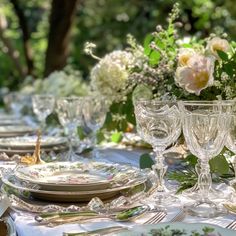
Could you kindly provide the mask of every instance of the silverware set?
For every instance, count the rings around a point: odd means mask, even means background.
[[[228,229],[232,229],[236,230],[236,218],[235,220],[230,223],[230,224],[225,227]]]
[[[166,212],[159,212],[157,213],[152,217],[143,224],[155,224],[160,222],[164,219],[167,214]]]

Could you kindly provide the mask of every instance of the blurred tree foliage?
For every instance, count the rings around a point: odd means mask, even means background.
[[[101,56],[112,50],[123,48],[126,44],[126,36],[129,32],[134,35],[141,44],[147,33],[153,31],[157,24],[166,24],[166,18],[175,0],[84,0],[77,3],[76,15],[72,30],[72,38],[69,46],[71,50],[66,63],[72,64],[74,68],[79,69],[83,72],[85,78],[88,76],[90,67],[94,65],[94,61],[83,53],[83,46],[86,41],[91,41],[97,44],[97,53]],[[235,29],[236,19],[236,5],[234,0],[183,0],[178,2],[180,2],[182,11],[180,20],[183,24],[182,35],[195,35],[198,37],[203,37],[207,36],[212,32],[219,34],[223,32],[228,33],[231,39],[236,39],[236,33]],[[45,0],[18,0],[19,4],[25,15],[29,29],[30,39],[30,45],[32,49],[34,64],[34,69],[33,74],[37,77],[42,78],[45,70],[45,56],[48,43],[49,19],[51,8],[51,1]],[[5,26],[3,34],[7,39],[9,39],[14,50],[13,54],[17,59],[23,70],[26,66],[23,43],[19,22],[12,4],[10,0],[0,0],[0,25]],[[16,65],[10,57],[9,52],[0,36],[0,86],[6,86],[15,89],[22,83],[23,77],[16,68]]]

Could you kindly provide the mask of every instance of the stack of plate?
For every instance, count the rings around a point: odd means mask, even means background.
[[[19,193],[24,195],[29,193],[33,197],[38,199],[56,202],[89,202],[93,197],[98,197],[103,200],[117,196],[123,191],[139,186],[143,186],[146,181],[146,177],[138,168],[122,165],[97,162],[90,162],[86,163],[82,162],[58,162],[54,163],[50,163],[18,168],[13,175],[3,177],[3,182],[5,187],[12,188]]]
[[[29,126],[25,125],[3,125],[5,126],[0,126],[0,136],[1,138],[10,137],[23,136],[28,134],[32,134],[36,132],[37,131],[33,128]]]
[[[22,118],[17,117],[14,115],[7,114],[3,113],[4,114],[0,114],[0,126],[13,125],[22,125],[26,123],[21,119]]]
[[[33,153],[34,151],[37,138],[36,136],[25,136],[23,137],[19,137],[1,138],[0,141],[0,152],[4,152],[8,155],[12,155],[17,154],[21,155],[22,154]],[[63,137],[42,136],[41,141],[41,150],[45,151],[46,152],[52,151],[52,150],[56,152],[62,151],[67,149],[67,139]]]

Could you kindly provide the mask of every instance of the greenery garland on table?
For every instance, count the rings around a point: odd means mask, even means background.
[[[232,99],[236,98],[236,42],[228,41],[226,34],[218,35],[212,34],[207,38],[202,39],[197,37],[180,37],[178,31],[181,27],[182,23],[178,21],[180,10],[177,2],[169,14],[167,27],[157,26],[155,31],[145,37],[143,45],[140,45],[133,36],[128,35],[127,39],[128,47],[124,50],[117,50],[110,53],[101,58],[94,55],[93,50],[97,46],[89,42],[85,46],[85,52],[99,61],[91,71],[91,90],[96,94],[106,96],[111,102],[110,110],[104,128],[107,130],[115,131],[115,140],[121,140],[122,132],[126,132],[132,130],[135,126],[135,119],[133,109],[133,101],[140,98],[149,99],[155,98],[161,100],[209,100]],[[224,178],[233,175],[228,161],[224,158],[225,152],[211,160],[211,170],[218,179]],[[196,182],[196,177],[193,166],[189,161],[189,168],[184,171],[176,171],[170,174],[169,178],[174,179],[180,182],[180,190],[191,186]],[[151,163],[150,158],[140,158],[145,162]],[[188,163],[188,158],[182,161]],[[226,167],[224,172],[222,166]]]

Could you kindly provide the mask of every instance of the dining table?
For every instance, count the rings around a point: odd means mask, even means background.
[[[230,212],[221,216],[212,218],[203,218],[190,216],[183,211],[183,205],[190,201],[179,193],[178,197],[180,201],[169,205],[165,210],[165,214],[161,215],[157,211],[149,211],[142,215],[142,216],[128,222],[117,221],[110,219],[93,219],[87,222],[79,223],[80,222],[67,223],[49,227],[49,226],[40,224],[35,221],[35,214],[27,211],[16,210],[9,208],[8,213],[14,223],[15,229],[18,236],[44,236],[53,235],[57,236],[67,235],[64,233],[76,233],[89,232],[93,230],[102,229],[116,226],[126,229],[131,229],[143,224],[152,223],[178,222],[189,223],[207,223],[225,228],[236,221],[236,214],[230,213]],[[116,163],[139,167],[139,161],[140,155],[151,151],[150,149],[138,148],[132,146],[120,145],[116,145],[108,143],[100,147],[100,156],[96,161],[112,163]],[[231,187],[223,183],[216,186],[215,187],[220,191],[225,193],[234,194]],[[15,163],[13,162],[0,161],[0,168],[15,168]],[[169,186],[173,185],[173,189],[175,189],[176,185],[170,182]],[[159,214],[159,219],[155,220],[155,216],[157,219]],[[105,235],[105,233],[101,233],[100,235]],[[169,168],[175,168],[173,166]]]

